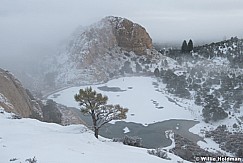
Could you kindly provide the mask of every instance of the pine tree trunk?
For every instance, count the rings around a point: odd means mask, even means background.
[[[94,131],[95,133],[94,134],[97,139],[98,139],[98,132],[99,128],[97,126],[97,120],[95,116],[93,109],[92,112],[92,116],[91,114],[93,123]]]
[[[94,134],[97,139],[98,139],[98,129],[96,127],[94,132],[96,133]]]

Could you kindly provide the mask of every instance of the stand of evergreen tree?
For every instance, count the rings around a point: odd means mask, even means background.
[[[164,83],[166,83],[166,87],[169,93],[175,94],[176,96],[184,98],[188,98],[190,97],[190,93],[187,88],[188,86],[186,81],[186,77],[183,75],[179,75],[181,76],[176,75],[173,71],[169,69],[170,70],[163,70],[162,68],[160,72],[158,68],[157,67],[154,71],[154,75],[157,77],[161,77]]]
[[[190,39],[187,45],[187,41],[185,39],[183,42],[181,48],[181,53],[185,53],[183,54],[188,53],[190,53],[193,49],[194,48],[193,45],[193,41]]]
[[[212,95],[206,95],[206,97],[204,99],[204,107],[202,111],[204,119],[205,119],[205,122],[208,122],[212,120],[213,121],[217,121],[225,118],[228,117],[228,114],[221,108],[219,104],[219,100]]]

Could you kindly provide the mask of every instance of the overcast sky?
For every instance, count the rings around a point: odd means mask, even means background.
[[[219,41],[232,36],[237,36],[243,39],[243,0],[0,0],[0,56],[10,56],[8,57],[23,56],[28,57],[45,54],[53,52],[55,48],[61,41],[67,37],[80,25],[86,26],[97,21],[106,16],[113,15],[127,18],[145,27],[152,38],[154,42],[181,42],[185,39],[192,39],[199,42],[199,40],[206,41]]]

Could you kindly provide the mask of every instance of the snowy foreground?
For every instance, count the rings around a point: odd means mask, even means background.
[[[129,109],[126,121],[129,122],[134,122],[144,124],[144,125],[162,121],[172,119],[179,119],[194,120],[195,118],[190,110],[191,109],[187,106],[194,105],[192,101],[189,100],[179,101],[165,92],[165,85],[157,82],[157,79],[149,77],[125,77],[111,80],[104,84],[96,85],[89,85],[98,92],[108,96],[108,103],[113,104],[118,104]],[[74,95],[78,93],[79,89],[84,89],[88,86],[82,86],[80,87],[72,87],[61,91],[49,96],[48,98],[52,99],[58,103],[68,106],[73,107],[79,108],[78,103],[74,99]]]
[[[172,154],[168,153],[171,160],[165,160],[155,156],[148,154],[146,149],[138,148],[124,145],[119,143],[111,142],[110,140],[102,138],[97,139],[94,137],[92,132],[82,125],[78,125],[62,126],[55,124],[46,123],[31,119],[10,119],[10,114],[1,111],[0,116],[0,162],[5,163],[10,162],[17,163],[21,162],[24,163],[26,159],[35,157],[38,163],[73,163],[77,162],[88,163],[126,163],[130,162],[135,163],[147,163],[176,162],[182,159]]]

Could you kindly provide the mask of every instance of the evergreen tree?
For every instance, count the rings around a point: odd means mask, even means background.
[[[201,105],[202,104],[202,100],[200,96],[200,95],[197,94],[195,98],[195,102],[193,102],[197,105]]]
[[[57,103],[54,101],[50,99],[49,98],[46,102],[46,105],[42,107],[43,116],[43,120],[46,122],[61,124],[62,119],[62,115],[58,108]]]
[[[157,67],[154,71],[154,75],[157,77],[161,76],[160,75],[159,69]]]
[[[164,66],[167,67],[168,66],[168,62],[165,58],[164,62]]]
[[[97,139],[98,137],[98,133],[100,128],[104,125],[113,120],[127,119],[126,118],[126,114],[129,110],[118,105],[107,105],[108,97],[98,93],[90,87],[85,88],[87,89],[80,89],[78,94],[74,95],[75,100],[79,103],[81,107],[81,111],[84,115],[88,115],[91,116],[93,124],[94,134]]]
[[[239,148],[236,153],[236,156],[242,158],[243,158],[243,149]]]
[[[193,43],[191,39],[190,39],[188,43],[187,50],[189,52],[191,52],[193,49]]]
[[[140,64],[136,62],[136,72],[138,73],[142,71],[142,68]]]
[[[186,40],[184,40],[181,48],[181,52],[183,53],[187,53],[188,51],[188,46]]]

